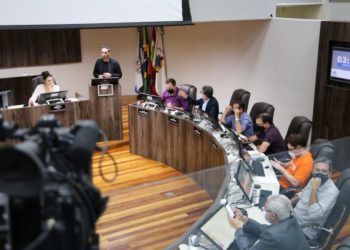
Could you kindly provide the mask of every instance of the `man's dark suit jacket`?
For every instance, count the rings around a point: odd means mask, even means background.
[[[112,77],[117,77],[121,78],[122,77],[122,73],[121,68],[118,62],[114,59],[110,58],[108,62],[108,70],[106,71],[105,67],[105,63],[102,58],[99,59],[97,59],[94,67],[93,74],[95,78],[96,78],[106,72],[108,72],[112,74]]]
[[[238,246],[240,250],[304,250],[308,250],[309,246],[304,234],[298,223],[294,217],[292,217],[282,221],[277,224],[265,225],[260,224],[253,220],[249,219],[242,229],[238,229],[235,233],[235,239]],[[246,234],[250,234],[257,237],[258,241],[253,245],[251,245],[251,242]]]
[[[208,102],[205,111],[205,113],[207,113],[209,117],[210,117],[216,121],[218,120],[219,110],[219,105],[217,100],[215,97],[211,97]],[[187,97],[187,101],[188,100],[190,104],[197,105],[199,105],[199,109],[202,110],[202,107],[204,103],[204,101],[202,98],[197,100],[194,100],[189,97]]]

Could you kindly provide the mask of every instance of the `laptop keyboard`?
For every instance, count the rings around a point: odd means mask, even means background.
[[[264,168],[261,162],[257,161],[252,161],[252,166],[254,173],[258,176],[265,176],[264,169]]]

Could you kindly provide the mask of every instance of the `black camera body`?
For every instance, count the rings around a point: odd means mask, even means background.
[[[96,123],[92,121],[80,121],[71,128],[62,128],[52,116],[46,116],[41,119],[34,128],[21,130],[10,124],[5,122],[0,117],[0,140],[15,139],[23,141],[13,146],[4,146],[0,148],[0,249],[13,250],[21,249],[52,250],[99,250],[98,236],[95,231],[95,223],[107,206],[107,198],[103,198],[99,190],[92,184],[91,165],[91,158],[96,146],[100,133]]]

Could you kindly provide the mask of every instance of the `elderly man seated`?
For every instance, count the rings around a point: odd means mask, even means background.
[[[232,226],[237,229],[235,233],[235,241],[229,246],[228,250],[246,250],[250,249],[259,250],[305,250],[309,249],[308,243],[296,219],[291,215],[292,211],[292,206],[290,201],[285,195],[270,195],[266,200],[264,208],[266,220],[272,224],[270,225],[263,225],[251,219],[249,219],[241,213],[239,209],[235,209],[235,218],[230,218]]]

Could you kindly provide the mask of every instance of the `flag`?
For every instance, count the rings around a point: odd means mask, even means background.
[[[164,49],[163,39],[164,31],[162,27],[157,27],[156,30],[155,54],[154,64],[155,76],[155,88],[157,92],[158,93],[162,93],[162,89],[165,82],[167,78],[166,69],[166,63]]]
[[[142,57],[142,66],[143,84],[143,92],[146,93],[150,93],[150,86],[148,73],[149,67],[148,69],[150,53],[149,49],[149,45],[147,28],[143,26],[142,31],[142,41],[143,39],[142,46],[142,52],[143,50]]]
[[[142,36],[142,32],[141,28],[137,28],[138,34],[138,40],[136,54],[136,66],[135,85],[135,92],[137,93],[142,92],[143,88],[143,81],[142,62],[143,62],[142,57],[143,50],[142,47],[142,43],[143,39]]]
[[[162,86],[166,79],[165,58],[163,48],[163,29],[160,27],[152,27],[151,43],[149,45],[148,32],[146,27],[142,27],[137,29],[138,33],[138,40],[136,58],[136,64],[135,87],[135,92],[139,93],[140,92],[158,95],[162,93]]]

